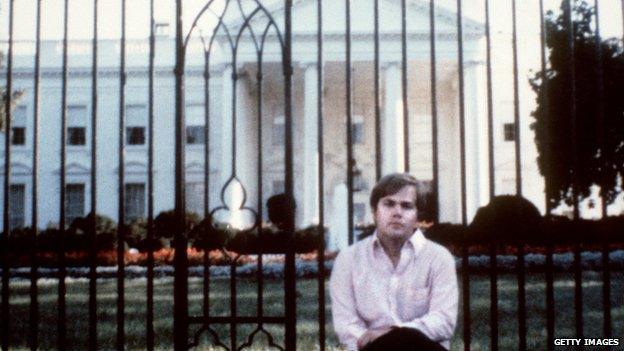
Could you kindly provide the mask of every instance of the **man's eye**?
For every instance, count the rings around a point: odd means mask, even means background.
[[[402,207],[405,209],[411,209],[415,208],[415,205],[410,203],[406,203],[408,204],[402,204]]]

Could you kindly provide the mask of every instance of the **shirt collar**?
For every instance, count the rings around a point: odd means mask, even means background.
[[[425,243],[426,239],[424,235],[420,229],[416,229],[414,232],[405,244],[407,245],[411,245],[412,249],[414,250],[414,254],[417,255],[422,249]],[[373,234],[373,241],[372,239],[373,248],[381,248],[381,244],[379,239],[377,229]]]

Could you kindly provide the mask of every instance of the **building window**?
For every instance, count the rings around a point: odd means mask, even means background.
[[[366,205],[367,204],[358,202],[353,204],[353,216],[355,224],[365,224],[366,210]]]
[[[515,123],[505,123],[504,126],[504,140],[507,141],[515,141],[516,137]]]
[[[85,184],[66,184],[65,205],[65,214],[66,224],[69,225],[76,219],[84,216],[85,200]]]
[[[23,127],[12,127],[11,140],[11,144],[14,145],[20,146],[25,145],[25,128]]]
[[[357,116],[353,116],[352,125],[352,144],[363,144],[364,142],[364,121],[362,116],[356,115]]]
[[[69,127],[67,130],[67,144],[73,146],[82,146],[86,144],[86,131],[84,127]]]
[[[145,129],[146,119],[146,109],[145,105],[127,105],[125,109],[126,117],[125,123],[126,127],[126,145],[144,145],[146,141]]]
[[[145,183],[126,183],[125,186],[125,196],[124,201],[125,217],[127,224],[140,218],[145,218]]]
[[[283,146],[285,142],[285,122],[283,117],[276,117],[273,121],[273,130],[272,134],[273,138],[273,145],[278,146]]]
[[[189,104],[185,106],[186,134],[186,141],[187,145],[201,145],[205,144],[205,133],[204,129],[205,121],[205,112],[204,105],[195,103],[193,104]]]
[[[26,142],[26,114],[27,110],[26,106],[18,106],[13,112],[12,117],[11,140],[11,145],[23,146]]]
[[[9,203],[10,201],[9,224],[10,228],[12,229],[24,227],[25,219],[25,184],[13,184],[10,186]]]
[[[74,106],[69,106],[67,112],[68,121],[67,136],[67,145],[76,146],[82,146],[86,145],[86,137],[87,139],[86,130],[86,117],[87,111],[86,106],[80,105]]]
[[[186,142],[188,145],[203,144],[205,143],[204,127],[202,126],[187,126],[186,129]]]
[[[272,182],[272,192],[274,195],[279,194],[281,194],[285,192],[285,182],[282,180],[276,180]]]
[[[145,128],[143,127],[126,127],[126,144],[129,145],[144,145],[145,143]]]
[[[200,215],[204,214],[204,182],[190,182],[186,184],[185,188],[186,204],[187,210]]]

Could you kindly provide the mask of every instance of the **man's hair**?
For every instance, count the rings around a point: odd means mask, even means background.
[[[386,196],[391,195],[396,193],[406,186],[413,186],[417,191],[417,179],[410,175],[405,173],[392,173],[394,174],[389,174],[381,178],[376,184],[371,192],[370,201],[371,208],[375,210],[380,199]],[[416,203],[416,197],[413,202]]]

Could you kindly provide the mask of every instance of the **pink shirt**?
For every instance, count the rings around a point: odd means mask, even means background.
[[[394,326],[415,328],[449,350],[457,319],[458,299],[457,277],[454,258],[446,248],[425,238],[421,231],[417,230],[402,248],[399,262],[395,268],[380,244],[377,233],[341,251],[334,262],[330,282],[330,292],[332,303],[333,325],[340,341],[349,350],[357,350],[357,341],[367,330]]]

